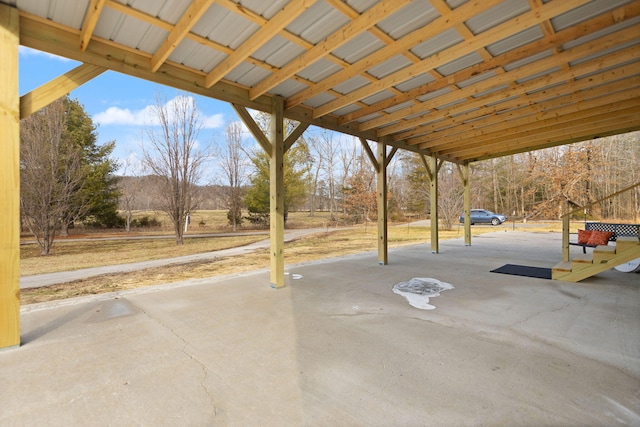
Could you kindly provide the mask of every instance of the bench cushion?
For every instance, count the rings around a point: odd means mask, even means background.
[[[591,234],[586,244],[590,246],[607,245],[610,238],[614,233],[613,232],[593,230],[592,229]]]
[[[587,244],[588,241],[592,234],[592,230],[580,230],[579,228],[578,233],[578,238],[577,243],[580,244]]]

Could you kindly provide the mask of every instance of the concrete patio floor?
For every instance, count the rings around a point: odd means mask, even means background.
[[[509,426],[640,425],[640,274],[609,271],[577,284],[493,273],[489,271],[506,263],[550,267],[561,259],[560,234],[503,230],[473,238],[473,246],[466,247],[461,239],[440,242],[440,254],[431,254],[428,244],[390,250],[390,265],[379,266],[375,252],[289,267],[289,272],[303,276],[282,289],[270,289],[266,270],[230,277],[193,281],[113,294],[22,307],[22,347],[0,351],[0,426],[83,425],[110,426],[427,426],[504,425]],[[418,310],[391,291],[394,284],[416,277],[433,277],[455,286],[430,301],[435,310]]]

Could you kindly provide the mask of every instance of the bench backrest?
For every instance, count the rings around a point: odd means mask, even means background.
[[[617,236],[625,236],[638,237],[640,229],[640,224],[616,224],[610,223],[590,222],[585,223],[585,230],[593,230],[613,232],[613,235],[609,239],[609,241],[616,241]]]

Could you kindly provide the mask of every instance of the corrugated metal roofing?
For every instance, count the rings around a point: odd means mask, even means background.
[[[105,0],[96,11],[95,27],[85,28],[90,37],[86,50],[80,48],[79,35],[92,12],[89,0],[0,0],[20,10],[21,41],[24,45],[259,110],[269,110],[274,95],[284,98],[285,116],[372,140],[388,136],[390,144],[461,163],[616,133],[640,129],[640,0],[489,0],[477,1],[447,0],[227,0]],[[553,109],[553,119],[536,120],[536,115]],[[570,135],[562,131],[569,126],[573,129]],[[512,125],[504,131],[506,119]]]

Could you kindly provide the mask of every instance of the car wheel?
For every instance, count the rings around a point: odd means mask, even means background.
[[[492,218],[491,223],[494,226],[496,226],[500,224],[500,220],[497,218]]]

